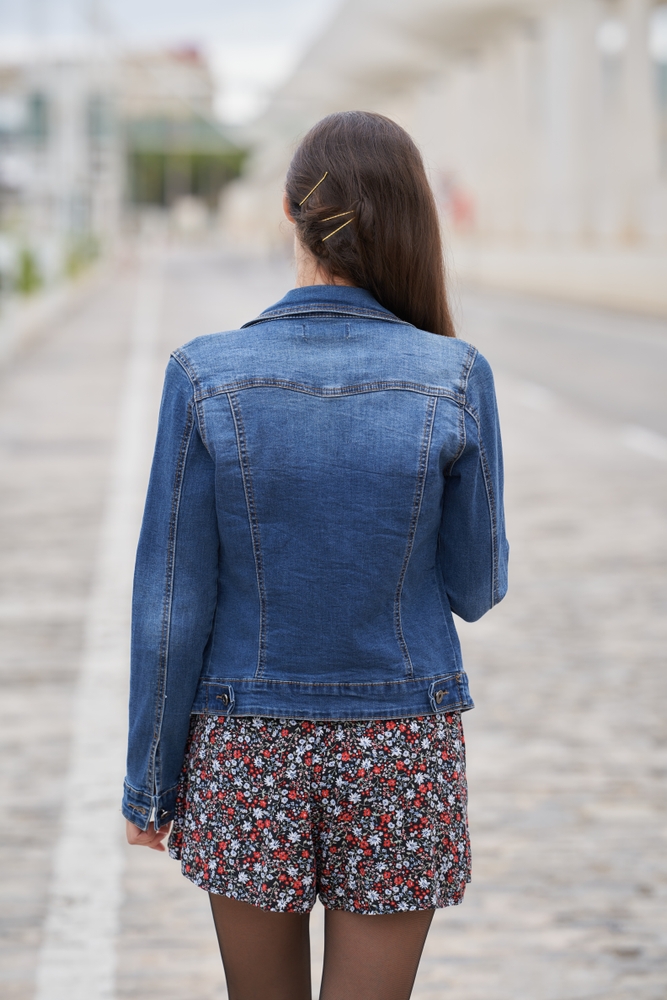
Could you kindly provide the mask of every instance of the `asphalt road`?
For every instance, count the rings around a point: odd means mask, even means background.
[[[491,364],[515,377],[545,388],[609,420],[640,427],[667,436],[667,321],[595,308],[500,293],[464,291],[454,307],[459,317],[460,336],[473,341],[488,358]]]
[[[461,332],[488,356],[495,369],[505,444],[509,535],[512,546],[510,594],[500,607],[461,633],[476,709],[466,716],[474,872],[463,906],[437,913],[415,989],[416,1000],[664,1000],[667,977],[667,741],[664,722],[667,699],[667,483],[664,322],[498,294],[465,291],[458,306]],[[116,796],[122,779],[122,725],[131,562],[164,368],[170,349],[198,334],[236,326],[279,298],[291,280],[285,263],[244,261],[210,248],[174,247],[126,259],[109,282],[65,320],[20,350],[0,379],[0,735],[3,762],[0,774],[0,993],[9,1000],[208,1000],[224,997],[223,981],[205,894],[182,879],[177,865],[161,855],[124,846]],[[314,968],[320,959],[321,912],[313,917]]]

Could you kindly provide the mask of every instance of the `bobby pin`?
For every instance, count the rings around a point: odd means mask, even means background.
[[[308,199],[325,179],[328,175],[328,171],[326,171],[322,177],[314,186],[302,200],[299,204],[300,208]]]
[[[353,214],[353,209],[345,212],[334,215],[326,218],[320,221],[325,222],[330,221],[348,215]]]
[[[341,230],[341,229],[350,224],[354,220],[354,216],[348,220],[332,232],[322,239],[322,242],[324,242]],[[348,213],[343,213],[346,214]]]

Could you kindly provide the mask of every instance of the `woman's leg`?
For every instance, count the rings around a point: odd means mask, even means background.
[[[325,941],[324,966],[320,1000],[406,1000],[410,997],[426,937],[433,917],[434,909],[378,915],[367,915],[327,909],[325,915]]]
[[[209,896],[226,977],[229,1000],[311,1000],[309,924],[310,915],[299,913],[275,913],[211,892]]]

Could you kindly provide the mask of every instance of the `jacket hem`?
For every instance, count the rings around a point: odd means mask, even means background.
[[[465,671],[457,670],[441,674],[392,682],[339,683],[285,681],[262,678],[201,678],[191,710],[193,714],[214,714],[218,716],[257,716],[328,721],[404,718],[472,709],[475,705],[470,695]]]

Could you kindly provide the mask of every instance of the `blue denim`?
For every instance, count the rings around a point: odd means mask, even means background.
[[[501,600],[506,590],[508,549],[504,529],[501,445],[492,374],[487,361],[469,344],[418,330],[382,308],[365,289],[336,286],[297,288],[241,330],[201,337],[174,352],[167,368],[155,451],[137,557],[134,587],[129,749],[123,813],[140,827],[170,821],[192,713],[322,720],[398,718],[473,708],[451,612],[472,622]]]

